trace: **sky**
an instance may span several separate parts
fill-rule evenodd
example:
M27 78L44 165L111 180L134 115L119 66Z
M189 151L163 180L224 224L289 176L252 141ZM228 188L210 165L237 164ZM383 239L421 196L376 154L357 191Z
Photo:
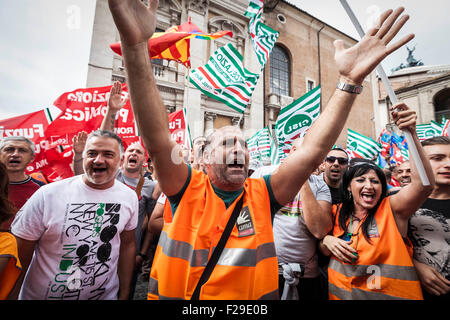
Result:
M0 45L0 120L50 107L62 93L85 87L86 83L95 8L95 0L28 0L12 1L0 0L0 28L1 32ZM400 33L399 37L413 32L416 36L410 43L409 48L416 46L414 57L423 61L427 65L450 64L450 43L448 35L450 28L450 20L447 15L450 10L450 1L444 0L423 1L415 0L347 0L365 30L375 15L389 8L404 6L411 19ZM347 15L338 0L290 0L303 10L332 26L357 39L359 38ZM391 74L391 69L407 61L407 48L401 48L382 63L387 74Z

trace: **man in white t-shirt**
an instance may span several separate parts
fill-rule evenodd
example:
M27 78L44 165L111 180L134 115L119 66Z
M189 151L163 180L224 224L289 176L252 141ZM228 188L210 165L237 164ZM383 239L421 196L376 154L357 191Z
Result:
M74 300L127 299L135 261L135 229L137 224L138 200L135 193L129 188L115 179L116 172L123 157L123 147L121 139L115 134L107 131L95 131L89 135L84 149L83 160L84 174L47 185L36 192L17 214L11 230L17 239L19 254L25 276L18 281L19 286L23 282L18 299L49 300Z

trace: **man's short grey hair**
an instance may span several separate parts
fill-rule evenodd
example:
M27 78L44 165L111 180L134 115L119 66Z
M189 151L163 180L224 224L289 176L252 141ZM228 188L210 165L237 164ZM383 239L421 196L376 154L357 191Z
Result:
M23 136L9 136L11 137L6 137L1 140L0 143L0 151L3 149L7 142L14 141L22 142L26 142L29 146L31 152L34 157L35 155L35 146L34 142L27 138Z
M97 137L106 138L110 138L114 139L118 142L119 146L120 154L121 157L124 153L124 146L122 140L118 135L111 131L103 130L98 130L91 132L88 136L86 142L86 146L87 144L87 142L92 138Z

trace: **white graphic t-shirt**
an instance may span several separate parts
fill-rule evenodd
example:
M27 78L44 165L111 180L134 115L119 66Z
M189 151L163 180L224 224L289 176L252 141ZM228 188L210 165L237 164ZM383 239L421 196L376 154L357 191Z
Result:
M82 180L82 176L76 176L41 187L27 202L17 214L12 225L12 234L24 239L37 242L32 260L20 291L19 299L47 300L80 300L117 299L119 281L117 272L120 244L120 232L134 230L137 224L138 208L138 199L132 190L117 180L110 189L102 190L90 188Z

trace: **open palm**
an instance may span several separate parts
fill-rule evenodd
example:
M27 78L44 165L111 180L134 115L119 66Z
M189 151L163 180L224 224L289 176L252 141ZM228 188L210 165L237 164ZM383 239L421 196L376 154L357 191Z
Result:
M334 44L336 49L335 58L341 76L360 85L366 76L372 72L381 61L390 54L414 38L414 34L409 34L393 44L389 44L410 17L406 14L399 19L398 18L404 10L404 8L397 8L395 11L389 10L383 13L380 17L379 27L374 27L369 30L359 43L345 50L342 40L337 40Z
M140 0L108 0L110 10L121 37L122 44L133 46L140 43L147 42L149 38L153 35L156 25L156 10L158 6L158 0L149 0L149 8Z

